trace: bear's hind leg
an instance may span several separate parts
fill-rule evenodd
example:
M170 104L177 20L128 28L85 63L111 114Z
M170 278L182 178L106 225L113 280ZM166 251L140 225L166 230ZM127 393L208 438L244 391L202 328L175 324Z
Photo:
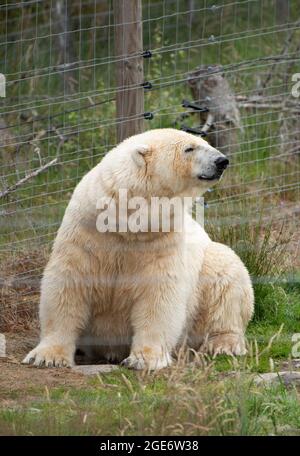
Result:
M198 307L189 334L189 338L193 347L211 355L223 354L232 355L242 355L246 354L245 331L246 327L252 315L254 302L253 291L250 278L247 270L240 259L231 249L224 245L213 242L206 250L203 267L200 276L198 292Z

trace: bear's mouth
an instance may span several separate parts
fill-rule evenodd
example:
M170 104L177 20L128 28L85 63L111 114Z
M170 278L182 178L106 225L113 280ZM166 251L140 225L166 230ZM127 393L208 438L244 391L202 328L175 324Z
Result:
M200 180L210 181L219 179L221 177L222 173L217 173L212 176L199 175L198 178Z

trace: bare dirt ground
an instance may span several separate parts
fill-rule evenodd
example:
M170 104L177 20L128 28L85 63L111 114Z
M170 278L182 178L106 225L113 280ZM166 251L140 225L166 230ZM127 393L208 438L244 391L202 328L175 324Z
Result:
M17 402L13 399L16 397L19 405L23 397L26 401L35 396L34 390L56 387L73 386L82 387L87 386L87 379L84 375L74 372L69 369L51 369L35 368L21 364L22 358L37 344L39 337L38 306L39 300L39 288L41 273L47 260L47 252L42 250L27 252L20 252L16 258L12 255L0 259L0 333L4 334L6 339L6 357L0 357L0 405Z
M81 388L87 386L87 378L83 375L67 368L53 369L38 368L22 365L21 362L26 353L33 348L38 340L38 330L34 336L31 331L16 335L9 333L5 333L7 344L7 356L0 359L0 405L7 405L15 402L12 396L16 396L19 406L22 395L26 399L26 403L30 400L32 391L32 398L36 396L33 392L42 388L65 387L69 386Z

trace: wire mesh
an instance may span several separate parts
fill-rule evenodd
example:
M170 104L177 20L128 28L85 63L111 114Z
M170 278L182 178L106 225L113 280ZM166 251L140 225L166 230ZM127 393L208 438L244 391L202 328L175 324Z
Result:
M116 94L124 89L115 83L115 64L125 57L114 53L114 17L112 1L86 0L32 0L16 2L7 0L0 3L0 72L6 78L6 97L0 98L0 269L1 299L5 306L17 305L26 313L32 302L36 303L40 276L49 252L49 247L60 224L66 206L76 184L116 143ZM240 114L240 126L235 125L231 118L226 120L226 131L230 139L226 148L231 157L231 166L222 182L207 195L206 219L218 223L236 223L257 217L263 212L265 218L289 220L299 229L300 151L300 99L292 95L292 75L299 72L300 30L300 4L296 1L265 0L217 1L203 0L143 0L143 28L144 50L151 50L152 57L144 60L145 81L151 82L152 88L145 91L145 111L153 113L153 119L145 121L146 128L169 127L180 128L183 123L190 127L201 128L201 119L198 114L182 107L182 100L187 99L206 106L208 99L196 99L191 90L191 73L198 67L205 68L202 78L210 74L210 66L220 65L218 72L228 82ZM218 121L214 130L218 133Z

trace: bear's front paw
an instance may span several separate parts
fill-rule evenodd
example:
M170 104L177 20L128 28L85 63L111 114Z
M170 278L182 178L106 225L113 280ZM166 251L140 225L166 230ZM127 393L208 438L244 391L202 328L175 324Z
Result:
M204 342L200 348L200 352L206 353L213 356L224 354L231 356L241 356L246 354L247 352L245 344L245 340L243 335L233 334L227 333L229 334L225 334L215 335L210 337Z
M166 367L171 365L172 361L171 357L168 352L163 354L159 354L155 355L155 351L147 347L146 349L139 351L132 352L129 357L128 357L122 361L121 365L131 369L142 370L146 369L147 370L158 370Z
M61 345L47 345L39 344L36 348L31 351L22 361L23 364L31 364L38 367L71 367L73 364L73 353L72 349L67 348Z

